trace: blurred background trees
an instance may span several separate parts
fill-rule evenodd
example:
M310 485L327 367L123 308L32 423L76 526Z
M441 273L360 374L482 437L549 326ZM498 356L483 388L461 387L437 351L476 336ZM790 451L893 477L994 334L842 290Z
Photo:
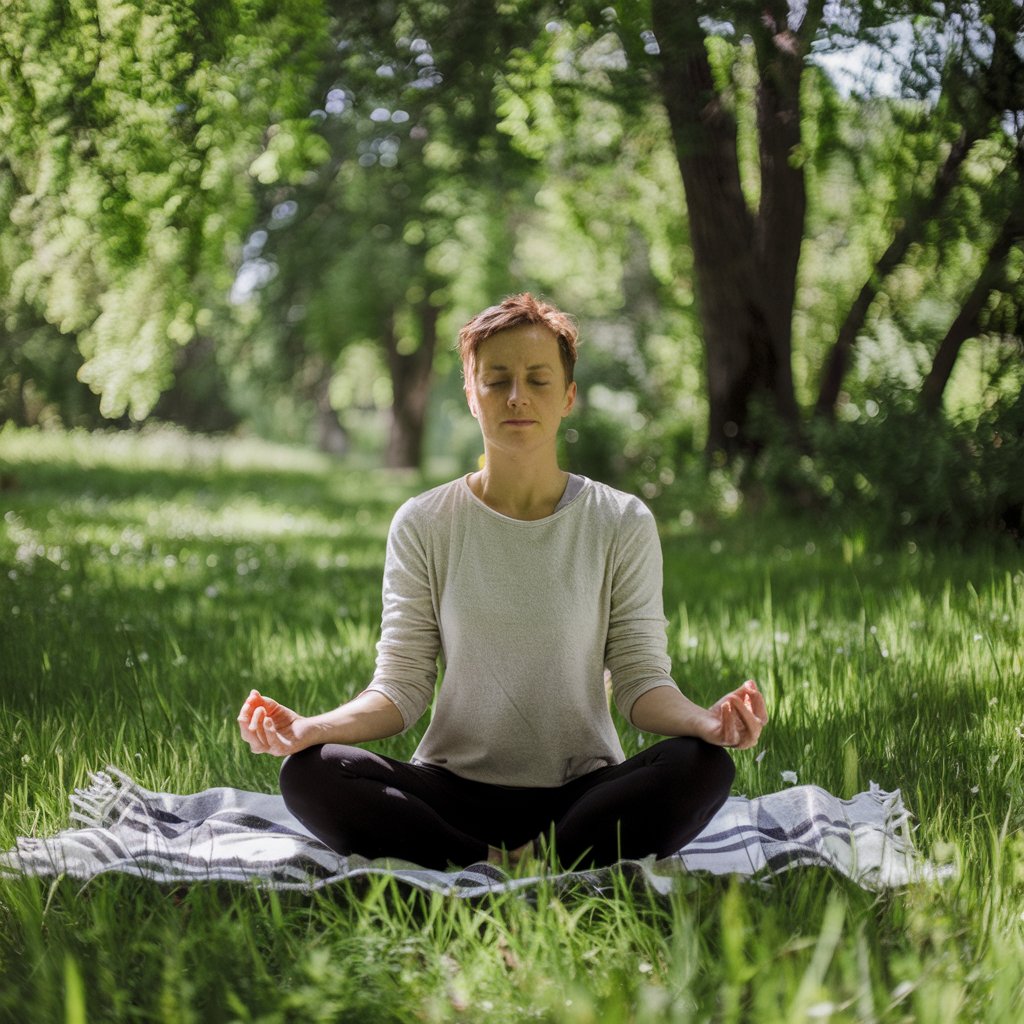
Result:
M1024 497L1024 413L1021 338L1024 135L1024 17L1019 0L869 0L865 2L484 0L285 3L14 0L0 26L0 209L0 416L22 424L127 425L157 417L202 430L245 429L371 460L450 473L473 465L480 450L451 348L460 323L511 291L536 290L579 316L584 340L578 412L565 437L569 465L666 502L682 477L703 477L732 504L754 496L880 520L894 528L929 526L969 533L979 523L1019 529Z
M279 157L281 175L296 175L323 157L325 146L305 118L309 77L320 62L327 21L314 4L233 2L146 4L107 2L54 2L7 5L0 33L2 51L0 109L5 146L0 162L0 202L6 219L0 240L3 316L3 373L9 390L6 414L22 421L52 415L93 419L93 406L76 393L75 378L98 394L100 416L144 419L172 383L182 350L211 334L215 345L234 272L232 263L253 214L253 159L261 148Z

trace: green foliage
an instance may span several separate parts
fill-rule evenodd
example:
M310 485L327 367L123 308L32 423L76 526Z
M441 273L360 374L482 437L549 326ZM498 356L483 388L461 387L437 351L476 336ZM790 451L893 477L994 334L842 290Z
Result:
M8 142L0 168L1 194L11 221L0 245L0 277L6 284L2 310L8 360L22 331L36 338L50 324L68 339L60 343L52 330L44 333L48 346L76 343L83 359L78 376L101 396L101 413L114 418L127 411L142 420L171 380L177 350L223 314L235 255L252 212L249 176L293 178L323 154L303 116L308 79L324 39L324 16L317 6L303 3L181 2L148 7L128 0L87 0L77 3L8 3L0 32L0 131ZM15 359L15 372L23 375L31 366Z
M246 389L246 412L258 417L266 391L309 397L310 384L346 371L343 349L351 345L377 345L389 375L396 414L391 425L412 432L420 421L435 362L440 372L453 369L451 358L432 358L438 338L450 339L467 316L517 285L510 263L515 212L528 205L536 184L532 166L497 128L495 77L504 49L534 34L530 16L508 21L472 0L446 5L416 1L398 4L333 3L332 52L323 62L315 83L313 119L330 157L302 181L260 189L263 212L248 242L239 280L256 283L235 290L251 329L233 345L236 373L260 382ZM334 406L347 429L368 404L370 386L348 407ZM328 385L326 390L338 400L346 389ZM469 54L489 54L483 69Z
M0 38L0 218L0 415L79 424L96 418L84 381L101 394L104 415L144 418L176 374L193 407L231 404L232 411L203 418L210 429L242 419L259 432L308 439L312 420L335 409L356 448L379 452L387 408L377 368L362 388L342 349L371 343L408 360L437 332L434 456L455 429L461 461L465 420L456 397L458 371L447 345L466 316L510 291L531 288L580 315L586 337L613 327L631 334L627 355L584 347L578 443L566 449L576 466L635 489L656 487L705 441L708 401L689 227L671 131L656 85L666 54L651 37L651 3L544 2L300 2L81 0L73 4L16 0L6 6ZM793 324L795 390L804 406L813 402L824 354L874 263L932 183L951 143L969 123L981 134L945 207L882 286L860 335L841 401L862 406L890 376L916 388L1021 181L1013 169L1014 111L1020 112L1020 62L1012 58L1014 0L952 1L941 5L879 2L825 6L822 25L811 25L800 93L801 141L792 158L804 168L809 198ZM736 124L743 190L753 215L761 195L757 111L761 7L727 1L699 4L719 99ZM834 84L828 61L864 41L871 44L861 87L872 78L872 62L895 62L900 98ZM982 325L993 334L1020 337L1020 247ZM591 406L586 393L596 384L622 393L630 415ZM954 380L958 404L976 410L989 382ZM1005 52L996 67L991 41L1003 39ZM406 401L392 380L392 403Z
M864 403L864 409L846 405L838 422L811 424L812 454L803 454L780 440L762 456L755 470L756 479L783 503L809 506L843 524L845 528L888 538L927 538L928 542L966 543L979 534L1006 531L1019 539L1024 537L1024 396L1020 390L997 397L975 418L957 420L925 414L916 405L916 395L892 386Z

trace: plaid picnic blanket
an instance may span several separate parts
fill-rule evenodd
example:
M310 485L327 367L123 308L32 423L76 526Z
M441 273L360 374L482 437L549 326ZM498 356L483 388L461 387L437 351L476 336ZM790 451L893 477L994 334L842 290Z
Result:
M339 855L311 836L287 810L281 796L223 787L185 795L148 791L117 768L91 774L91 785L70 795L72 827L50 836L18 838L15 848L0 854L0 878L24 875L89 879L109 872L126 873L168 884L219 880L242 881L273 889L316 890L343 880L386 874L412 887L467 897L536 886L542 876L512 877L496 866L481 862L455 871L428 870L404 861ZM701 835L672 857L624 862L614 868L547 875L559 887L584 886L600 892L611 884L612 871L624 869L659 893L667 893L680 874L695 872L763 877L801 866L814 865L834 869L868 889L879 890L944 876L945 872L922 859L913 847L909 814L898 791L886 792L872 782L869 790L844 801L817 786L801 785L756 798L731 796Z

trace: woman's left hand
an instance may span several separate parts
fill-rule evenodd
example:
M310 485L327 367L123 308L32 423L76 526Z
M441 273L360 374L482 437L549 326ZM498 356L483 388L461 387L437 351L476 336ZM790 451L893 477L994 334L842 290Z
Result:
M714 719L708 741L722 746L742 749L754 746L758 741L761 732L768 719L765 701L753 680L748 680L743 685L722 698L708 709Z

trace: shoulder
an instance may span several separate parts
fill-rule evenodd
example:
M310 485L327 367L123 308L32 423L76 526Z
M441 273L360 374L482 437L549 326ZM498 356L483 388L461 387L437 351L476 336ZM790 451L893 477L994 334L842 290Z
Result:
M404 502L394 514L390 529L391 534L402 533L424 534L431 526L450 521L464 500L463 492L464 488L462 477L418 494Z
M642 524L654 524L653 514L644 502L636 496L614 488L598 481L590 480L586 489L588 510L593 515L617 527L636 527Z

